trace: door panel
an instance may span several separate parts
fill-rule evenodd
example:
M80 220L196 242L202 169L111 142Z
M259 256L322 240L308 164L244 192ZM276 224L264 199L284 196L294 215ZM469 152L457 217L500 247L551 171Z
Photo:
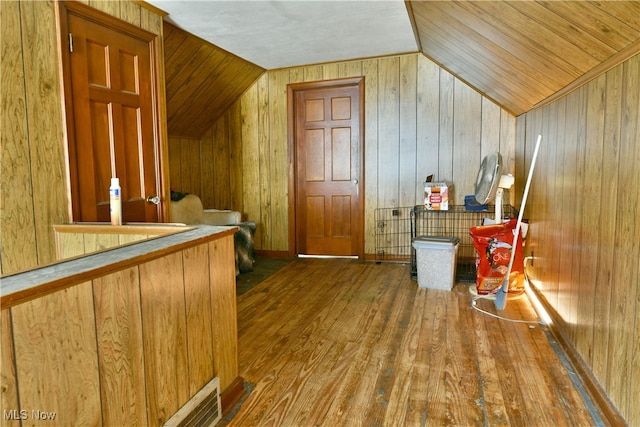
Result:
M122 190L122 217L125 222L159 222L161 210L160 206L146 203L147 197L161 194L159 172L156 166L158 159L153 86L154 77L151 42L74 14L69 14L67 19L69 30L73 38L73 52L69 53L69 77L64 79L71 83L73 136L70 140L70 156L73 215L75 221L109 221L109 186L112 177L119 177Z
M315 255L360 256L363 247L362 236L363 204L361 200L362 188L362 162L360 106L361 80L345 85L336 81L335 86L295 90L294 100L295 128L296 235L297 253Z

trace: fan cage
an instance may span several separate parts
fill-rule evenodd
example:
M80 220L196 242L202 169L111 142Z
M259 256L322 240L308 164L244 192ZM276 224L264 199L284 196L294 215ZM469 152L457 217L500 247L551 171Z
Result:
M444 237L456 237L460 239L457 253L456 274L456 281L473 283L476 279L476 253L472 238L469 233L469 229L482 224L483 218L494 218L495 208L492 204L488 210L478 211L467 210L464 205L450 205L448 210L444 211L428 210L423 204L411 207L393 208L379 208L375 210L376 232L376 262L409 262L411 267L411 277L417 279L417 272L416 253L412 245L413 240L419 236ZM516 210L512 205L503 205L504 217L514 218L518 216Z

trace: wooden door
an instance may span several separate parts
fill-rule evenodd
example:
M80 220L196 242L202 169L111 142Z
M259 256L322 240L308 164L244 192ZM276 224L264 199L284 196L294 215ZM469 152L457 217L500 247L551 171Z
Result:
M303 85L294 87L295 141L295 202L296 246L298 254L344 256L363 256L363 194L362 143L363 131L361 105L363 85L362 79L350 79L345 81L325 82Z
M77 13L67 8L66 20L61 21L66 24L69 44L64 67L68 117L70 169L73 221L109 221L109 185L112 177L118 177L122 190L122 217L124 222L158 222L161 217L161 205L152 197L162 195L160 186L159 161L154 84L156 76L152 59L154 35L122 22L114 23L115 18L104 16L110 22L102 22L94 16L89 17Z

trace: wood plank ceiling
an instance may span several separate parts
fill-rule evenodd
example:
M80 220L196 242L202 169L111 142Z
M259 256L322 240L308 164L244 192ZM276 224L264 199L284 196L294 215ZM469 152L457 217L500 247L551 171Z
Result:
M592 70L598 71L640 51L640 1L508 1L407 1L407 6L422 53L514 114L521 115L546 99L588 76Z
M167 106L167 120L168 134L172 136L200 138L232 104L265 70L260 67L199 38L165 21L164 26L165 75Z

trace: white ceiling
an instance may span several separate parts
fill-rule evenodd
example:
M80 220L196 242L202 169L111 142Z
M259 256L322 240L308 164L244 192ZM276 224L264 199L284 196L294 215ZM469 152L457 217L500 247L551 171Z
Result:
M167 19L179 27L262 68L271 69L412 52L417 52L418 48L404 1L400 0L373 1L369 0L347 1L326 0L322 1L290 0L239 0L233 1L211 0L146 0L151 4L168 13Z

